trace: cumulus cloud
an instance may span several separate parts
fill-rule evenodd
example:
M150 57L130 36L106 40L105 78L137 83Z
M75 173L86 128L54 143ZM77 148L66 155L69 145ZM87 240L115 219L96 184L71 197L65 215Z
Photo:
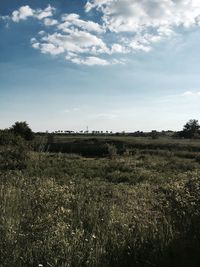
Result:
M101 39L94 35L88 32L82 31L72 30L67 34L63 34L56 32L52 34L46 34L42 32L40 39L38 40L35 38L32 39L31 42L33 48L38 49L43 53L47 54L56 55L64 53L66 54L66 60L70 61L76 64L84 64L89 66L96 65L100 65L104 66L109 64L109 62L94 55L98 54L102 54L106 53L107 49L108 49L105 43ZM86 55L90 54L90 56Z
M44 21L44 25L49 26L53 26L58 24L58 21L54 19L49 18L45 18Z
M14 22L19 23L20 21L24 21L30 18L35 18L43 22L44 26L53 28L53 33L49 34L47 29L39 31L37 38L31 38L31 44L32 48L39 50L42 54L49 54L55 56L65 53L65 58L70 61L76 64L84 64L89 66L96 65L106 65L110 64L107 60L99 57L99 54L111 54L111 50L107 46L99 35L103 34L104 32L103 26L95 22L87 20L82 20L78 14L70 13L72 14L62 14L59 20L55 19L53 16L56 10L55 8L49 5L44 9L32 9L30 6L26 5L12 12L11 16L7 17Z
M187 27L200 24L200 0L88 0L85 6L86 12L90 12L93 8L102 13L102 20L106 29L116 34L120 34L133 33L134 38L124 39L127 47L128 46L133 50L141 50L146 52L150 51L153 43L163 40L164 38L168 38L174 34L173 28L178 27Z
M112 1L113 0L108 1L110 0L94 0L92 1L88 1L85 6L86 13L87 12L88 12L92 10L94 8L100 9L101 8L105 5Z
M52 17L56 10L55 8L50 5L48 5L47 8L43 9L44 10L40 9L35 10L35 17L40 20L41 20L48 17Z
M40 21L41 29L36 38L32 38L31 43L32 47L45 54L56 55L63 55L65 59L76 64L84 64L89 66L96 65L124 64L125 60L118 58L133 52L141 52L146 53L150 52L155 45L157 43L176 36L176 29L180 27L188 28L195 25L200 26L200 0L87 0L85 7L86 14L94 9L98 12L100 19L97 21L82 19L79 14L71 13L65 14L55 17L56 13L56 9L50 5L43 9L32 9L29 5L23 6L16 10L9 16L4 16L6 21L9 17L13 22L25 21L29 18L34 18ZM3 15L0 19L3 20Z
M77 14L71 13L73 14L64 14L62 17L62 21L64 22L60 24L58 28L64 31L64 32L68 32L70 27L74 27L74 26L79 28L90 32L103 33L104 31L103 27L97 23L92 21L85 21L79 18L81 17Z
M72 31L68 34L63 34L56 32L52 34L47 34L43 36L43 34L39 41L36 40L32 42L34 43L38 42L41 44L51 44L55 46L56 47L62 47L64 51L68 52L79 53L94 53L94 54L98 53L102 53L106 52L107 48L106 45L101 39L94 35L88 32L82 31L70 30Z
M27 5L19 8L19 9L12 12L11 18L13 22L18 22L22 20L26 20L27 18L32 17L36 18L40 20L45 19L45 18L53 16L54 12L55 12L55 8L50 6L50 5L46 7L48 8L42 9L35 9L29 8L31 7Z
M12 20L15 22L19 22L21 20L25 20L29 17L32 17L34 12L33 11L28 5L27 6L23 6L18 9L20 10L17 10L13 11L12 16Z
M102 21L105 29L121 37L121 46L124 48L120 51L132 52L130 51L140 51L149 52L152 48L153 44L175 35L175 29L178 27L183 27L188 28L195 25L200 25L200 0L88 0L85 6L85 11L89 12L93 9L95 9L102 14Z
M117 32L130 32L140 31L144 29L144 27L148 27L173 26L178 26L182 25L188 27L198 22L200 14L200 0L90 0L86 3L85 10L88 12L95 8L103 13L103 20L107 28L112 31Z
M45 44L37 43L38 42L32 44L32 46L33 48L38 49L44 54L58 55L64 53L64 48L59 46L54 45L50 43L43 43Z

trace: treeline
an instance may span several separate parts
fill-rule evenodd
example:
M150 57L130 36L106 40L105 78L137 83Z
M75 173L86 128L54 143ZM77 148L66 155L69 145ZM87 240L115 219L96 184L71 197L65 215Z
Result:
M150 132L137 131L133 132L111 132L105 131L107 132L99 131L94 131L90 133L88 131L86 132L81 132L77 133L73 131L62 131L50 133L46 132L38 132L34 133L31 129L26 121L19 122L15 122L9 129L1 130L0 131L3 132L10 132L14 134L15 135L20 136L27 141L29 141L33 140L35 135L44 135L48 136L63 135L63 136L68 135L81 135L79 136L86 135L99 136L103 135L116 136L123 136L144 137L150 137L154 139L161 137L187 138L196 138L196 139L200 138L200 126L198 120L192 119L191 119L184 125L182 131L173 131L169 130L165 131L161 131L153 130Z

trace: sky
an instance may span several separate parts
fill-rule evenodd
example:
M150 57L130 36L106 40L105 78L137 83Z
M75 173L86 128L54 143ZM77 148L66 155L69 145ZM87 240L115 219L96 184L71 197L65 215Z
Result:
M189 119L200 119L200 0L194 0L42 0L8 0L0 2L0 129L8 128L16 121L26 121L34 131L74 130L75 131L86 130L88 125L89 130L118 131L180 130Z

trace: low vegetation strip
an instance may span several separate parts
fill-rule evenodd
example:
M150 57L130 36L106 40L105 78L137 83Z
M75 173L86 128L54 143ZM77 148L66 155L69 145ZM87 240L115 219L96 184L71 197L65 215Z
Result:
M122 154L129 149L129 152L139 149L140 150L151 150L156 151L161 150L165 152L168 151L177 152L181 151L192 152L200 152L200 140L191 140L168 138L160 138L155 140L151 138L129 137L95 137L91 138L86 136L77 138L78 137L61 136L53 135L49 138L42 136L37 136L34 142L34 147L35 151L57 152L68 153L74 153L79 154L85 156L104 156L108 154L108 145L115 146L118 154Z

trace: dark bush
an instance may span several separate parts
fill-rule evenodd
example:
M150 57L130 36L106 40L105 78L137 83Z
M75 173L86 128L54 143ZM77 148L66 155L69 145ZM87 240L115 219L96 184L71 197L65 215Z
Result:
M27 122L23 121L25 122L15 122L15 123L10 129L15 135L19 135L20 136L26 140L29 140L27 141L33 140L34 136L34 135L32 131L27 123Z
M1 170L5 170L22 169L26 167L27 162L28 158L29 150L28 144L19 136L15 136L12 132L8 131L1 131L0 134L0 168Z

